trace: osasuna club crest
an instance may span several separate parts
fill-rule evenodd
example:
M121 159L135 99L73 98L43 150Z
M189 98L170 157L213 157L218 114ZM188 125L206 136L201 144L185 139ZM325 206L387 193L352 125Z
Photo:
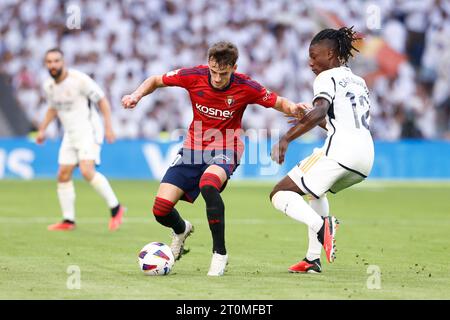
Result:
M227 105L230 107L234 104L235 100L234 101L233 96L227 96L226 101Z

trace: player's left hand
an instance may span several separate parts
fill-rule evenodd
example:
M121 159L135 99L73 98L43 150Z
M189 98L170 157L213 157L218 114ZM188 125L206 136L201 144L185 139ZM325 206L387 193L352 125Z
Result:
M110 128L106 128L105 131L105 138L108 143L114 143L116 139L115 135L112 129Z
M279 164L283 163L285 159L285 155L287 151L289 142L283 137L282 137L279 142L272 147L271 156L272 160Z

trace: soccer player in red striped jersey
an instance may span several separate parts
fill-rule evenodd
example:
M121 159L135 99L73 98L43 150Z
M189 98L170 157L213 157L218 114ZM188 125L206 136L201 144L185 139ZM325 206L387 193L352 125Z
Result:
M304 105L296 104L268 90L246 75L236 72L238 55L238 48L230 42L218 42L209 48L207 56L208 65L203 65L191 68L183 68L161 75L149 76L133 93L122 98L123 108L134 108L142 97L152 93L158 88L169 86L176 86L184 88L188 91L194 116L182 148L163 178L154 202L153 213L158 223L173 229L173 237L171 246L175 259L180 259L185 240L193 231L193 225L188 221L183 219L174 207L179 200L194 202L200 193L205 201L208 221L213 240L213 254L208 276L223 276L228 259L225 242L224 204L220 194L225 187L228 180L238 165L243 152L244 146L240 138L242 117L248 104L258 104L266 108L273 108L289 115L298 115L302 113Z

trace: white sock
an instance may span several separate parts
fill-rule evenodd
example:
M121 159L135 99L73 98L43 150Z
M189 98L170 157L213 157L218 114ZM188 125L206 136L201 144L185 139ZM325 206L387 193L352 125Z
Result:
M96 172L90 183L93 187L105 200L106 201L109 208L113 208L117 206L119 203L117 198L108 181L105 176L98 172Z
M306 256L306 258L310 261L320 258L321 255L322 245L317 238L317 233L309 227L308 230L309 243L308 250ZM329 204L326 195L324 195L318 199L314 198L313 197L309 198L309 204L320 216L325 217L329 215Z
M313 230L317 233L321 228L323 224L323 220L305 201L299 194L292 191L279 191L272 197L272 203L275 208L283 212L287 215L296 220L304 223Z
M57 192L63 217L66 220L75 221L75 191L74 186L72 181L66 182L57 182Z

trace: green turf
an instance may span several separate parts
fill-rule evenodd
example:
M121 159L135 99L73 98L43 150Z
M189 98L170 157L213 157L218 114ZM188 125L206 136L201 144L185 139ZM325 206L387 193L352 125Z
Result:
M114 234L107 231L108 213L103 202L87 183L76 181L78 230L71 232L47 232L46 226L60 219L54 181L2 181L0 183L0 299L450 299L449 237L450 225L450 183L393 183L367 182L339 194L329 196L331 212L341 220L341 226L337 236L338 257L334 264L329 265L322 259L324 272L319 275L288 274L287 267L304 256L307 236L306 226L295 222L272 208L268 200L271 183L258 183L232 182L223 194L226 205L226 233L230 264L226 275L218 279L205 276L209 267L211 242L202 199L194 205L182 203L177 207L184 217L194 223L196 231L186 244L192 250L178 262L168 277L146 277L138 270L137 253L147 243L153 241L170 242L170 232L156 223L151 215L151 205L158 184L151 182L113 181L112 185L123 202L129 208L123 228ZM368 265L377 265L381 271L381 289L367 289ZM77 265L81 271L81 289L69 290L66 285L69 275L66 268Z

